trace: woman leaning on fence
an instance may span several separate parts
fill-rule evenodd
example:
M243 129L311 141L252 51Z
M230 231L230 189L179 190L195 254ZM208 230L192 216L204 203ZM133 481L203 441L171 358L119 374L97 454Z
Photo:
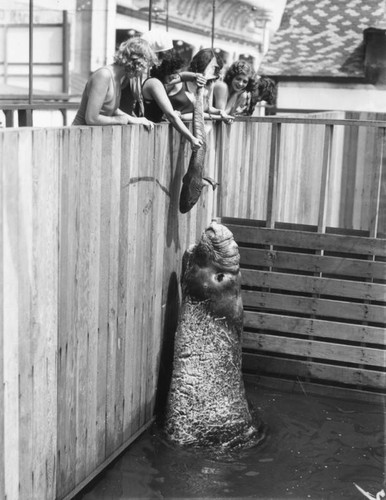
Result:
M79 108L72 125L88 125L139 124L143 125L149 130L153 128L153 123L144 117L134 117L120 110L119 107L122 85L127 79L138 75L156 62L156 56L146 41L139 38L133 38L122 43L116 53L114 59L114 63L97 69L90 77L85 87Z

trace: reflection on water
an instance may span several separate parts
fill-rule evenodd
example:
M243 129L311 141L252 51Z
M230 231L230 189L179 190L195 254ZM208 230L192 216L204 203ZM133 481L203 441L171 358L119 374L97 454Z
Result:
M353 482L374 495L385 487L384 454L384 412L382 407L367 403L285 392L276 392L248 383L246 387L249 399L269 428L268 436L264 443L256 448L216 457L207 452L179 450L165 443L153 429L143 435L93 484L78 498L83 500L153 498L239 498L280 499L284 498L303 499L314 498L328 500L366 498L354 487Z

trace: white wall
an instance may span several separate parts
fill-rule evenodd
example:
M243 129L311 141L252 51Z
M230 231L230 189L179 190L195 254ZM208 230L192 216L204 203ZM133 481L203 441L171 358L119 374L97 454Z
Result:
M386 87L376 87L372 85L359 85L349 84L343 85L323 83L285 82L279 82L277 108L324 110L364 111L386 113Z

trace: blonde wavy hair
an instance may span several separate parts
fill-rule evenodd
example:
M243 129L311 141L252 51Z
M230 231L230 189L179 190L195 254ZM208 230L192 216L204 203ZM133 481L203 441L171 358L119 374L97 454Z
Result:
M133 70L133 55L135 59L141 61L143 66L147 67L152 66L158 62L157 56L151 48L148 42L140 38L132 38L121 43L114 57L114 62L118 65L123 66L129 70Z

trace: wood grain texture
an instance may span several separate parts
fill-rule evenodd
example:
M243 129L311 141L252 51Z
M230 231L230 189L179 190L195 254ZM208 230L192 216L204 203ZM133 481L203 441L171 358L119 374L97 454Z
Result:
M206 174L218 179L221 185L215 192L205 189L197 206L186 217L178 213L178 197L191 152L188 143L167 124L157 125L151 134L141 127L77 127L0 130L1 253L1 279L0 400L5 411L0 415L0 497L41 500L68 497L153 419L162 347L178 309L178 283L183 252L195 241L214 216L244 217L242 224L228 224L241 246L246 304L246 329L251 371L257 370L260 360L266 373L272 357L272 374L294 378L303 376L331 385L364 386L378 392L385 379L381 374L383 336L384 272L386 219L381 209L385 205L384 122L296 119L274 117L265 119L238 120L232 126L214 125L208 139ZM332 135L325 134L326 124Z

